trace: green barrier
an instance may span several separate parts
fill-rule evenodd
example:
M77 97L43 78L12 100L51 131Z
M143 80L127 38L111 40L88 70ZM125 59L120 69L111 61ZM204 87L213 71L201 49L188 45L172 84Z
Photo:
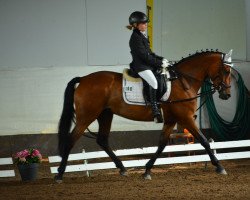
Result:
M238 80L236 81L238 88L238 99L236 112L232 122L229 122L221 118L217 112L212 95L207 96L206 103L205 103L207 110L212 131L217 135L219 140L227 141L230 140L238 140L247 139L247 136L250 130L250 100L248 96L248 91L240 74L235 70L238 74ZM201 90L202 93L211 90L211 84L205 82ZM202 127L201 120L201 108L200 111L200 127Z

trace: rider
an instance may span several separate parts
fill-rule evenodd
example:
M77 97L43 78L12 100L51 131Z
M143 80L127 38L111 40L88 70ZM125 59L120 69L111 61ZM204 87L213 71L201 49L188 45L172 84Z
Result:
M158 85L157 81L153 72L160 67L168 67L169 63L167 59L157 55L151 51L150 47L149 42L145 33L147 29L147 24L149 21L148 17L144 13L139 11L134 11L129 17L129 24L131 24L127 26L128 29L133 30L129 43L133 60L130 64L130 68L131 68L144 80L149 84L149 97L152 108L154 120L157 123L162 123L163 121L161 113L157 105L156 94L157 89Z

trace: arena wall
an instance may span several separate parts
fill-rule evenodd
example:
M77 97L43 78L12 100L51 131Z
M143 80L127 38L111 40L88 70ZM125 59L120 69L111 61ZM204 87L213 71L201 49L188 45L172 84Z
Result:
M50 0L40 1L26 0L20 1L14 0L12 1L0 1L0 96L0 155L16 151L28 145L35 145L50 152L55 152L57 125L61 112L63 100L63 93L68 81L75 76L83 76L93 72L104 70L122 72L123 68L128 66L131 59L129 52L128 41L131 33L124 28L128 23L127 19L130 13L135 10L146 11L146 0L129 1L115 0L96 1L88 0L76 0L72 2L65 0ZM170 60L177 60L197 50L215 48L225 52L232 48L234 49L233 61L237 70L241 73L247 87L250 88L249 73L249 54L250 50L249 37L250 17L249 19L250 5L248 1L218 0L204 1L190 0L190 5L183 0L179 1L167 0L154 0L154 51L164 56ZM155 144L162 126L158 124L132 121L116 116L112 126L113 144L116 149L116 144L135 147L150 143ZM233 92L233 97L227 102L221 102L215 97L219 113L228 120L232 119L236 108L237 92ZM204 113L202 128L209 129L209 121ZM95 147L86 145L93 143L86 139L80 140L90 149ZM93 131L98 131L95 121L89 128ZM205 30L204 20L209 26L209 31ZM190 28L187 24L185 17L189 20ZM200 11L192 13L192 8Z

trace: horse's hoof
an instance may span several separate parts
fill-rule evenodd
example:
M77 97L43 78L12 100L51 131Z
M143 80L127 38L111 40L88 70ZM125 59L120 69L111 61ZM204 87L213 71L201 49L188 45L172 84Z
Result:
M64 181L61 180L55 180L56 183L60 184Z
M128 174L126 170L120 170L120 172L119 172L121 176L128 176Z
M64 182L62 180L62 177L59 177L57 174L54 178L55 182L60 184L60 183Z
M227 175L227 174L226 170L222 167L218 167L216 170L217 173L223 175Z
M146 173L144 175L143 173L143 178L146 180L152 180L151 175Z

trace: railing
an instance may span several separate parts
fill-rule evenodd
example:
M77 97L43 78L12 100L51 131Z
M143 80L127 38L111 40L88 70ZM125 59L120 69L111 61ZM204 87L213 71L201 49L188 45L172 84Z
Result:
M14 170L0 170L0 177L14 177L15 175L15 174ZM7 158L0 158L0 165L12 165L13 163L13 161L11 157Z
M115 164L112 162L88 163L88 159L92 159L109 157L104 151L88 152L83 151L82 153L72 154L69 155L69 161L83 160L83 164L67 165L65 173L66 172L83 171L87 171L105 169L109 169L116 168ZM250 140L243 140L239 141L219 142L211 142L210 145L219 161L220 160L241 159L250 158L250 151L234 152L221 153L217 153L216 150L222 149L235 148L250 147ZM205 154L204 155L180 156L176 157L172 157L158 158L155 163L155 165L161 165L182 163L203 162L210 161L209 155ZM113 152L118 156L130 156L156 153L157 147L148 147L146 148L141 148L118 150ZM190 151L199 151L203 150L205 152L203 147L199 144L186 144L184 145L174 145L168 146L164 149L163 153ZM138 167L145 166L149 159L137 159L133 160L122 161L125 167ZM49 163L57 163L61 161L61 157L57 156L49 156ZM54 167L50 167L52 173L57 173L58 166Z

